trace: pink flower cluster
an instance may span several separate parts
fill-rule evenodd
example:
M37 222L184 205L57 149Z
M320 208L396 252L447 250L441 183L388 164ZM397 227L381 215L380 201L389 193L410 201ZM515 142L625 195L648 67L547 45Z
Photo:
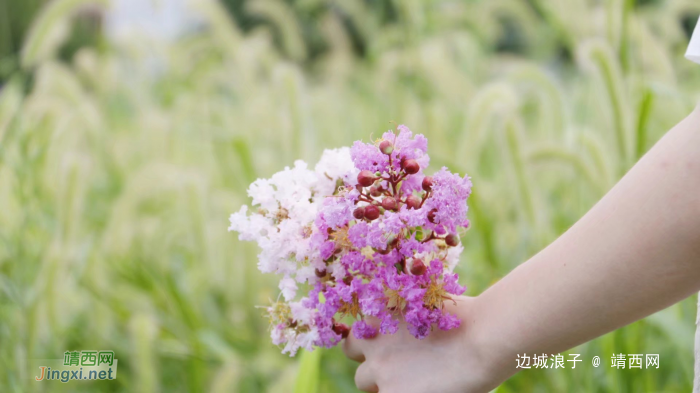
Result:
M378 333L393 334L399 329L399 319L404 319L411 334L420 339L426 337L434 327L447 330L460 326L460 319L444 310L444 302L465 292L453 270L463 249L457 234L460 228L468 228L467 203L472 185L469 177L451 173L444 167L430 177L423 172L429 163L426 138L420 134L415 135L405 126L399 125L396 132L389 131L373 144L356 141L352 147L325 151L318 165L312 171L301 161L268 179L258 179L247 190L258 210L249 215L247 205L231 216L230 230L238 231L240 240L256 241L261 249L258 265L261 271L281 274L280 288L284 301L277 301L265 309L270 321L273 344L284 345L283 353L295 354L300 347L312 350L314 346L332 347L351 332L358 338L370 338ZM304 286L306 294L297 300L298 286ZM378 323L368 323L368 317L375 317ZM351 328L342 322L352 321Z

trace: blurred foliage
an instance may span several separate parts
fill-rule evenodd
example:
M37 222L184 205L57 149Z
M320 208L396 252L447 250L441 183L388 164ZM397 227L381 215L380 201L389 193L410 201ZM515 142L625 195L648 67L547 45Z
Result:
M46 0L28 0L24 1L0 0L0 82L4 81L9 75L18 69L18 55L27 30L34 16Z
M349 39L354 53L359 56L364 56L372 38L365 30L368 25L383 27L397 22L399 17L397 6L393 0L383 0L348 2L333 2L322 0L288 0L277 2L272 1L242 0L223 0L222 3L230 13L239 27L245 32L251 31L260 26L269 26L275 34L275 42L279 48L285 49L285 32L275 18L281 14L292 15L299 25L299 32L307 51L308 59L316 59L330 50L332 43L328 40L327 27L322 16L330 14L337 18L338 26ZM371 19L361 20L359 17Z
M20 64L22 45L26 40L30 25L43 6L50 2L47 0L0 0L0 86L11 76L23 72L31 77L31 70L23 70ZM70 7L72 12L70 17L63 22L63 29L52 32L62 43L57 57L69 62L78 49L89 46L97 47L101 39L101 13L95 13L96 9L87 7L74 9Z
M69 46L76 14L106 1L53 0L37 14L22 43L11 72L0 92L0 295L0 387L3 392L42 391L169 392L192 391L288 392L294 387L329 392L354 392L354 365L336 348L289 360L270 341L257 308L277 295L274 277L257 272L256 249L226 232L228 215L249 201L245 189L254 178L267 177L299 158L315 163L323 148L338 147L386 131L394 120L428 136L433 170L443 165L473 177L475 187L470 202L473 228L462 237L466 249L458 271L474 296L560 235L590 208L660 136L690 111L697 99L700 71L682 58L700 4L693 0L651 1L609 0L367 1L266 0L226 3L237 17L231 20L223 3L198 2L196 8L206 26L171 42L139 39ZM498 392L584 391L589 392L690 391L695 305L692 299L570 351L585 360L574 370L526 370L502 385ZM65 350L114 349L120 366L116 381L35 383L27 359L60 358ZM613 353L659 353L662 366L657 370L610 370L609 360ZM23 26L22 15L0 13L2 28ZM0 9L19 13L16 3L0 0ZM589 365L593 355L604 359L599 369Z

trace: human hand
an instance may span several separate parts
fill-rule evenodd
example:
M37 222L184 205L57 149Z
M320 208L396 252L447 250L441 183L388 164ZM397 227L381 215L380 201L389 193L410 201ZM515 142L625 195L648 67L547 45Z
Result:
M463 322L459 328L446 331L436 330L423 340L419 340L410 335L403 322L398 332L392 335L382 335L369 339L357 339L350 333L343 346L346 356L361 363L356 371L355 380L358 389L368 392L394 393L457 392L488 392L508 376L496 371L496 363L489 353L479 331L475 329L478 316L475 297L455 297L454 302L446 301L445 306L448 312L456 314ZM377 325L379 321L369 320Z

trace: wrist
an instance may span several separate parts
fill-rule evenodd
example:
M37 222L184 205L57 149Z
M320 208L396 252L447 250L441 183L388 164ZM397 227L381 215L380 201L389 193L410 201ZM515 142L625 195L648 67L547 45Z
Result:
M495 317L498 309L490 306L488 298L481 295L472 299L472 304L470 308L470 315L467 317L470 325L466 332L469 337L467 341L473 343L471 350L478 359L478 363L482 365L481 372L484 377L486 387L491 390L519 371L516 367L517 347L514 335L506 331L507 326L495 324Z

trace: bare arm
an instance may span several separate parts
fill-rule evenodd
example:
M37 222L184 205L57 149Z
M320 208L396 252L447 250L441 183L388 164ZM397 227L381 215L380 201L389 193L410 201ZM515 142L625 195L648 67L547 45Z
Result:
M517 353L558 353L662 309L700 290L700 110L696 109L657 143L612 190L579 221L556 241L476 298L461 298L454 310L464 319L464 326L453 332L440 332L420 342L401 335L379 337L372 340L347 340L345 348L349 357L367 362L359 367L355 378L359 388L369 391L395 392L450 391L485 391L494 387L516 372L515 361Z
M498 348L497 363L512 368L516 353L531 352L558 353L658 311L700 290L700 110L696 109L661 139L608 194L568 231L548 247L517 268L479 297L477 303L480 317L473 325L477 331L493 331L482 336L494 350Z

